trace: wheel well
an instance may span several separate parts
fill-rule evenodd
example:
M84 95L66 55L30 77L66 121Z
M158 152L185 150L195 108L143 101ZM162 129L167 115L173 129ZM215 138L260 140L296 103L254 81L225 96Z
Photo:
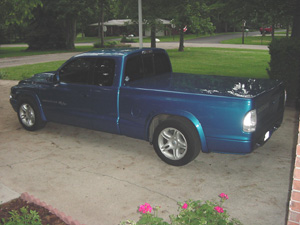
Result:
M29 94L21 94L21 93L16 97L19 105L22 101L27 100L31 101L35 104L36 104L37 107L40 113L41 117L43 121L47 121L47 120L42 107L39 101L40 101L38 97L37 96L33 96Z
M153 118L149 127L148 133L149 135L149 142L152 143L153 137L154 132L157 126L161 123L165 121L170 119L174 120L183 121L181 122L187 123L192 127L193 127L195 132L197 132L195 125L188 119L184 117L180 116L176 116L167 114L162 114L158 115Z

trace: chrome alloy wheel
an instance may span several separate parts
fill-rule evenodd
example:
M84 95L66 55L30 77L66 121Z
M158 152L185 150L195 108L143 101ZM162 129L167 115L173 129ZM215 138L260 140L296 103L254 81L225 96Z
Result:
M187 152L187 141L184 135L178 130L174 128L166 128L160 132L158 139L158 145L161 152L164 156L172 160L178 160L184 157Z
M25 126L30 127L34 126L35 122L35 114L34 110L29 104L25 103L23 103L19 109L19 116L21 120L21 121Z

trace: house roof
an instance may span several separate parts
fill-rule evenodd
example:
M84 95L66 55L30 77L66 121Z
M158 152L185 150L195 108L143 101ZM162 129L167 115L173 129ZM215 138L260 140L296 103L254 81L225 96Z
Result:
M130 19L116 19L114 20L110 20L106 22L104 22L104 25L107 26L125 26L135 23ZM158 19L160 22L161 23L165 25L170 24L172 23L168 20L162 19ZM98 26L98 23L92 23L94 24L90 24L89 26Z

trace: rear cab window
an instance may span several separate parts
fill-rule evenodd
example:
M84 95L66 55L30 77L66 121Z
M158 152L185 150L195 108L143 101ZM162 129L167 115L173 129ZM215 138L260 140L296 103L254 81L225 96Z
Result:
M125 70L124 82L126 85L126 83L141 79L160 75L164 73L172 72L171 65L168 57L167 54L160 52L154 52L154 54L151 50L151 52L147 52L146 54L134 55L136 56L131 57L126 61Z

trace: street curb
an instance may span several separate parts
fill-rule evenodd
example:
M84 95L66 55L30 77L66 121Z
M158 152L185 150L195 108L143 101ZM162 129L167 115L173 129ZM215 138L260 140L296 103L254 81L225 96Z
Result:
M37 197L36 199L33 195L29 195L26 191L25 193L22 193L20 197L21 199L28 202L33 203L44 208L45 208L65 222L66 224L71 225L83 225L85 224L80 224L77 220L73 220L73 218L69 216L66 215L62 212L50 205L46 204L47 203L40 201Z

